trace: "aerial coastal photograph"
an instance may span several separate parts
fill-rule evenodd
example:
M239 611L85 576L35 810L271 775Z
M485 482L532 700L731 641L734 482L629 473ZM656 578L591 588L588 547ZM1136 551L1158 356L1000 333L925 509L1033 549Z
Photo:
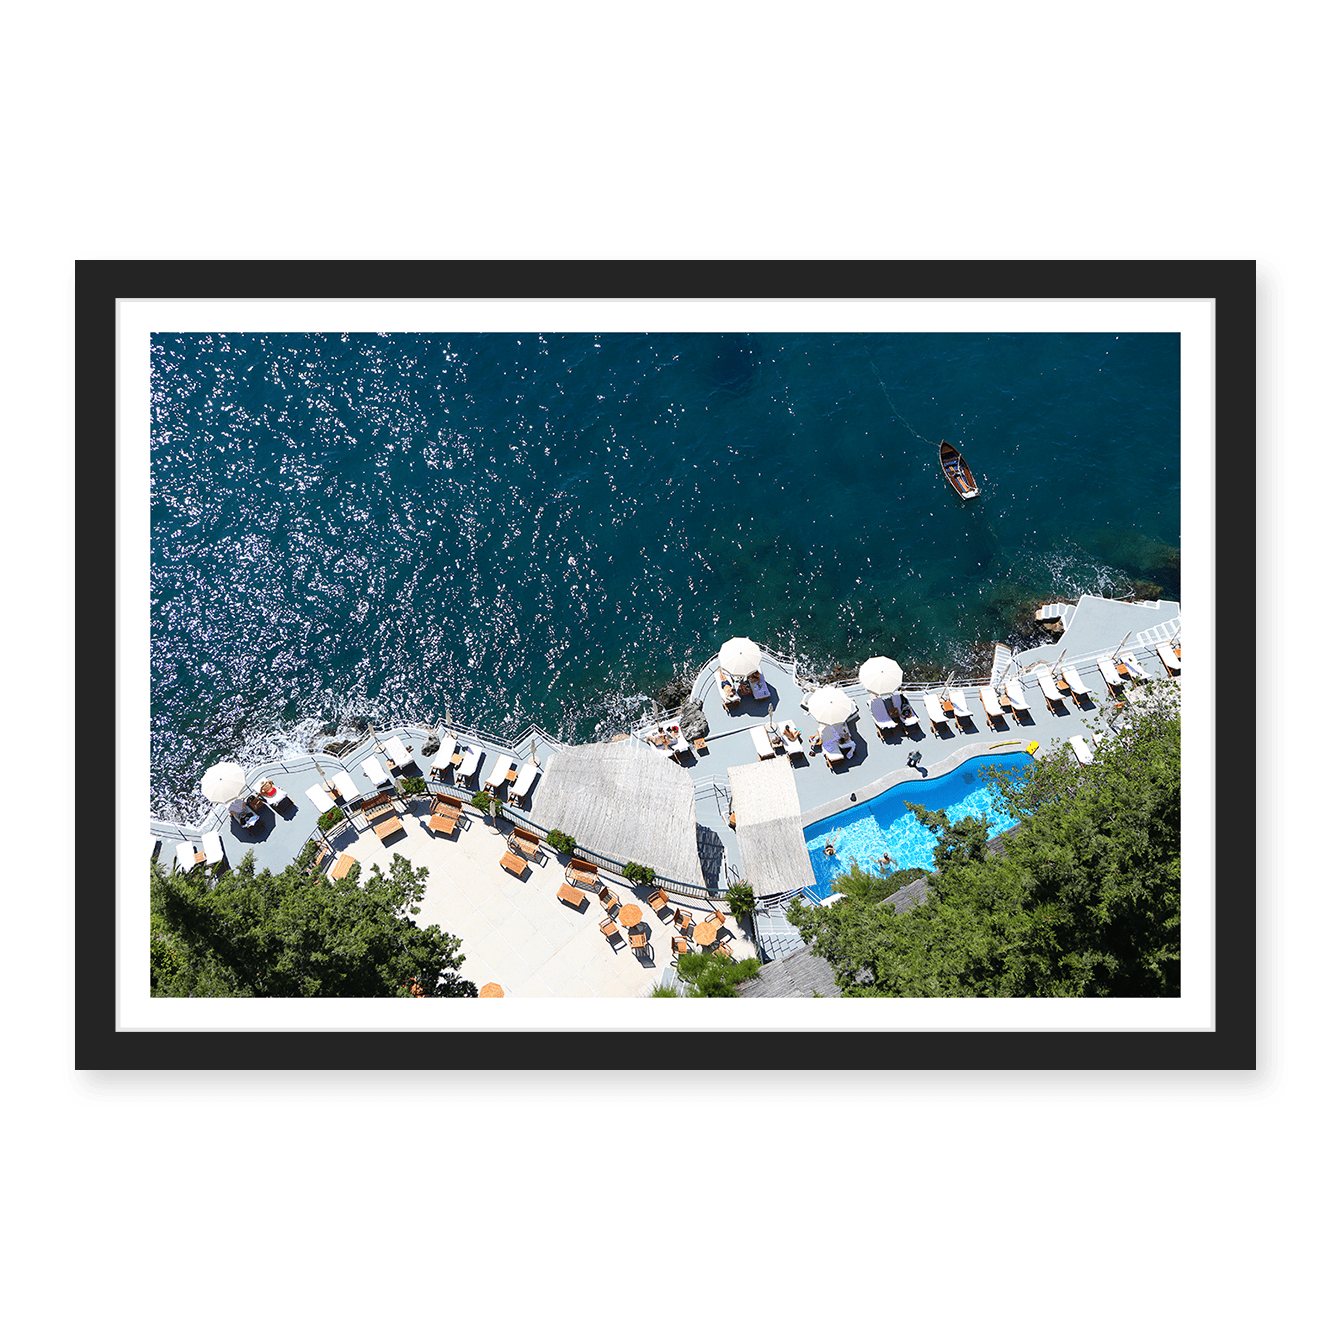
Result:
M1182 604L1180 335L1160 332L156 333L151 342L151 990L153 997L820 998L1163 998L1180 996Z

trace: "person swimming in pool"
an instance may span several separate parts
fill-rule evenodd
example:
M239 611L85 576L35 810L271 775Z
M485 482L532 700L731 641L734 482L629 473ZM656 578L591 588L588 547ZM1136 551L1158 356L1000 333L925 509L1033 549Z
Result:
M835 852L835 839L841 833L838 831L828 838L823 848L823 853L829 857L834 856Z

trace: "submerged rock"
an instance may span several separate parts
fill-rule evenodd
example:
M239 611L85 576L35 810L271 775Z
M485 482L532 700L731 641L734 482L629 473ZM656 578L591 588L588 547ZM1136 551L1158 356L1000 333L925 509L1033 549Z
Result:
M691 692L692 682L679 679L675 679L663 686L656 695L657 700L662 707L667 710L672 710L685 702Z

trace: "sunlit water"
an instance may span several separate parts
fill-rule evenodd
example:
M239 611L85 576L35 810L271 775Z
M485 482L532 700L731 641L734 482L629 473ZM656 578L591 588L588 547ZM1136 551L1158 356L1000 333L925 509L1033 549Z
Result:
M975 659L1031 598L1122 592L1127 578L1149 578L1176 596L1180 513L1178 339L1172 335L159 335L153 340L152 693L154 812L193 816L201 771L220 758L252 758L303 745L319 726L353 716L430 721L444 714L505 733L534 720L565 739L584 740L618 731L666 681L693 673L729 635L744 634L828 668L885 652L918 677ZM964 505L943 482L935 450L941 437L959 445L977 476L982 497Z

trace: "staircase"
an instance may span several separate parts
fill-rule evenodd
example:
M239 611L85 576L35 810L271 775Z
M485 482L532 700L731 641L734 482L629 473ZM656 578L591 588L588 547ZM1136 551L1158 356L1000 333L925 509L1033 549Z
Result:
M990 677L990 684L996 687L998 683L1005 673L1012 660L1012 651L1004 644L995 642L993 662Z

